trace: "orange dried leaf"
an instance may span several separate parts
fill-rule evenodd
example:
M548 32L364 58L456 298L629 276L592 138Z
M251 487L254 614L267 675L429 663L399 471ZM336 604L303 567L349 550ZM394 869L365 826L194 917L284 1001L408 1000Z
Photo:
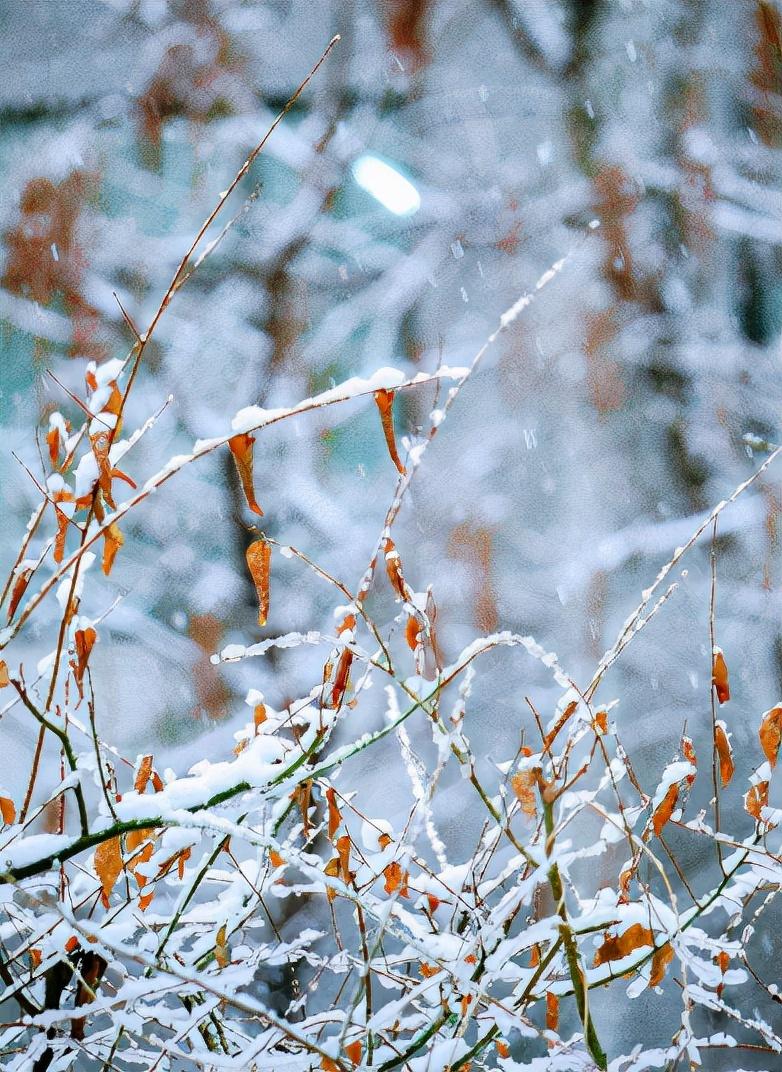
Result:
M345 1046L345 1054L352 1063L353 1065L357 1066L361 1063L362 1049L362 1045L361 1041L357 1040L346 1045Z
M421 623L415 617L410 616L407 621L405 633L406 641L410 649L414 652L420 642L420 639L423 628Z
M768 805L769 781L763 781L752 786L745 795L744 800L745 810L758 821L762 820L761 809Z
M16 808L11 798L4 796L0 796L0 815L4 824L11 825L16 821Z
M393 861L383 869L383 873L385 880L384 888L386 893L392 894L398 890L403 898L408 896L408 890L407 886L408 878L408 873L403 871L400 864L396 861Z
M139 908L143 913L151 903L154 896L154 889L145 894L140 894L139 899Z
M469 1009L469 1007L472 1002L472 995L466 994L468 995L463 995L460 1001L461 1010L461 1014L462 1018L466 1017Z
M144 793L148 782L152 774L153 760L153 754L143 755L134 783L134 788L136 792L140 794Z
M338 1064L335 1061L328 1057L323 1057L321 1061L320 1068L325 1072L340 1072Z
M548 1030L557 1031L559 1020L559 1000L556 994L548 991L546 995L546 1026Z
M437 897L431 894L427 894L427 898L428 906L430 914L433 914L438 908L441 902Z
M423 978L427 979L432 977L440 972L441 968L435 965L431 965L422 961L419 965L419 971Z
M75 951L79 946L79 938L75 935L71 935L65 943L64 948L67 953L71 953Z
M26 568L17 574L13 587L9 604L8 613L8 621L12 620L16 610L25 592L33 573L32 569Z
M608 732L608 713L604 710L600 710L595 715L594 721L596 729L603 735Z
M537 967L540 962L540 944L534 943L530 950L530 958L529 967Z
M240 479L242 487L249 509L258 516L263 516L263 512L255 497L253 481L253 445L256 438L247 433L241 433L229 439L228 445L234 460Z
M720 774L722 787L725 788L730 782L733 776L734 770L734 765L731 747L725 730L724 723L717 722L715 728L715 746L719 760Z
M110 573L115 559L119 549L124 543L124 537L116 523L112 523L103 533L104 541L104 545L102 563L102 571L107 577Z
M270 862L273 868L277 868L284 865L285 861L281 854L279 854L275 849L269 849L269 856Z
M333 787L329 787L326 792L328 809L328 838L332 840L342 821L342 818L336 800L336 793Z
M55 426L50 428L46 435L46 440L49 452L50 459L52 467L56 469L58 467L58 463L60 448L60 435L59 428Z
M763 713L759 734L760 743L764 753L772 768L776 766L782 735L782 703Z
M74 638L76 657L76 663L74 667L74 675L80 695L83 695L83 678L86 671L91 652L95 643L97 636L95 629L91 627L76 630Z
M712 684L716 691L717 698L720 704L726 703L730 698L730 693L728 669L721 649L715 648L713 652L712 677Z
M607 937L595 954L594 967L610 961L622 959L641 947L654 944L652 931L639 923L634 923L623 934Z
M340 656L335 673L334 681L332 686L329 707L335 709L339 709L343 701L345 693L348 687L350 670L354 656L353 652L348 648L344 648Z
M7 664L4 660L0 660L0 688L4 688L9 685L10 681Z
M258 623L261 627L266 624L269 612L269 602L271 546L265 539L260 539L253 542L246 551L246 559L251 576L256 589L259 605Z
M390 456L400 474L405 475L406 470L397 452L393 420L393 404L395 391L382 389L374 393L374 397L380 414L383 431Z
M35 971L40 965L42 961L42 953L41 949L37 947L32 947L29 951L32 971Z
M266 721L267 717L266 708L264 704L259 704L254 707L254 727L256 732L262 724Z
M57 525L57 532L55 538L53 556L55 562L59 564L63 560L65 549L67 530L69 520L65 514L55 505L55 513Z
M93 454L95 458L98 470L98 484L108 505L114 509L114 504L112 496L112 468L109 455L111 443L111 437L105 432L100 432L90 437Z
M401 559L394 543L390 538L384 538L383 549L385 560L386 570L390 583L402 601L406 600L406 583L403 576L401 563Z
M534 789L536 782L535 773L531 770L524 770L516 773L511 780L511 785L514 793L521 806L522 812L529 817L534 817L536 813Z
M673 783L668 789L662 801L655 810L652 820L653 828L655 835L659 837L662 830L666 824L670 819L672 814L676 807L679 793L679 787L678 783Z
M350 859L351 841L349 835L344 835L337 839L336 846L340 862L340 876L345 883L349 884L352 878L349 866Z
M340 877L341 871L341 860L337 857L328 861L324 869L324 873L331 878ZM326 889L327 900L332 903L337 895L337 890L327 884Z
M649 984L650 987L655 987L660 985L664 978L668 964L673 960L674 952L670 942L656 949L652 959L651 970Z
M503 1040L495 1040L495 1045L499 1058L506 1059L510 1057L511 1051L509 1044Z
M104 907L108 908L110 894L123 868L121 848L119 837L114 837L98 845L95 852L94 863L95 872L101 883L101 897Z

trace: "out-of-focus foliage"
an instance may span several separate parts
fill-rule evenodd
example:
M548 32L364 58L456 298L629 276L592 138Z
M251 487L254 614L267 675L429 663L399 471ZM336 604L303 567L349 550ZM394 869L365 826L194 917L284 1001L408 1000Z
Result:
M138 485L199 438L231 435L230 417L245 406L286 407L348 378L392 365L405 375L468 364L501 315L561 257L564 267L503 334L461 393L404 502L393 533L413 591L432 589L442 661L449 665L477 634L508 628L555 650L577 682L586 683L644 588L714 506L753 473L780 435L782 12L773 0L571 0L462 0L250 3L233 0L33 0L0 8L1 327L4 521L0 560L4 580L52 465L48 435L64 413L76 428L88 369L125 356L151 318L189 242L249 151L336 31L343 35L335 54L273 136L226 209L237 221L172 301L149 343L123 418L128 435L171 399L127 460L127 473ZM242 700L251 688L280 713L323 675L323 650L311 643L231 664L210 661L217 650L290 632L336 634L347 600L298 560L275 556L274 595L264 619L245 555L261 528L355 590L382 528L398 474L376 406L346 403L266 427L252 446L252 478L262 519L250 507L241 450L215 449L142 501L108 544L116 559L82 611L99 622L99 641L88 655L100 736L130 755L150 753L181 771L198 758L224 758L245 721ZM729 665L733 779L722 811L746 821L741 794L759 761L757 727L782 693L778 471L772 468L719 518L715 538L690 552L678 589L611 670L616 723L650 801L686 730L699 756L712 749L711 686L715 640ZM536 730L525 696L550 718L562 693L543 666L492 654L470 697L469 738L481 780ZM468 782L447 767L431 809L452 857L469 857L486 816ZM2 692L0 788L20 808L39 731L19 697ZM607 1016L602 1041L612 1053L629 1052L635 1039L667 1046L680 1020L680 1003L642 995L629 1025ZM385 775L398 746L383 740L365 756L359 807L403 827L408 785ZM47 704L46 675L63 608L51 597L14 642L14 662ZM358 183L357 161L380 159L413 184L420 207L398 216ZM429 420L433 388L397 393L392 410L400 464ZM720 880L715 854L682 837L676 858L709 889ZM60 742L47 735L31 807L41 806L60 779ZM383 725L385 696L364 699L348 739ZM370 594L372 620L388 626L396 612L391 589ZM678 779L653 804L655 836L678 803ZM690 818L707 806L713 791L704 770L689 792ZM426 751L430 728L410 723L412 746ZM58 512L64 554L75 548L73 527ZM710 630L711 547L720 563ZM58 830L57 808L47 808L34 829ZM279 981L281 1007L296 996L289 976ZM770 802L760 777L747 807ZM726 1030L726 1014L713 1010L709 1031Z

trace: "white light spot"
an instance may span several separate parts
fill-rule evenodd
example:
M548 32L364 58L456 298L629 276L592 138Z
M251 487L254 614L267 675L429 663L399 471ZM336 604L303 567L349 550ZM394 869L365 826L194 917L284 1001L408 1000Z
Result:
M404 216L413 214L420 208L421 198L413 184L391 165L371 154L365 154L358 158L353 165L352 171L356 182L387 209L397 215Z
M626 44L626 49L629 60L633 63L636 62L637 56L636 48L634 42L630 39Z

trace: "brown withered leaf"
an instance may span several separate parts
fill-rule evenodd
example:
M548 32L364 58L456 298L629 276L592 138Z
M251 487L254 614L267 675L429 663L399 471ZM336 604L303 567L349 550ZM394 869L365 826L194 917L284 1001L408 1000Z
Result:
M324 868L324 872L327 876L339 878L341 873L341 862L338 856L328 861ZM325 889L328 901L332 903L337 895L337 891L332 887L327 885Z
M655 987L660 985L664 979L667 967L674 957L674 952L670 942L656 949L652 959L651 971L649 982L649 987Z
M112 494L112 468L109 455L111 443L111 438L107 432L102 431L89 437L98 470L98 485L107 504L113 509L115 505Z
M223 924L219 929L215 938L215 961L220 969L227 967L230 962L230 955L227 943L227 925Z
M406 593L407 589L402 570L401 559L394 543L388 536L383 542L383 550L387 575L392 586L401 600L405 601L407 597Z
M725 788L730 782L734 773L734 765L732 751L726 731L725 724L719 720L715 726L715 746L719 762L720 774L722 787Z
M534 788L536 784L536 776L534 770L522 770L513 775L511 779L511 785L514 793L521 806L522 812L529 817L534 818L536 811Z
M772 768L776 766L782 735L782 703L767 711L763 714L759 731L759 739L764 753Z
M8 621L11 621L22 598L33 574L33 570L29 568L25 568L16 575L16 579L13 586L8 609Z
M74 637L76 660L74 667L74 675L80 696L83 696L83 678L87 668L91 652L94 646L97 636L95 629L91 627L76 630Z
M362 1044L360 1040L356 1040L344 1046L345 1054L354 1066L358 1066L361 1062L362 1050Z
M103 533L104 543L102 562L102 571L107 577L110 573L115 559L119 549L124 543L124 537L116 523L112 523Z
M769 781L762 781L750 787L744 798L744 802L745 810L758 821L762 821L761 809L768 805Z
M101 899L104 907L108 908L110 894L123 868L121 846L119 837L114 837L103 842L97 846L94 859L94 866L96 874L101 883Z
M595 955L594 963L595 967L607 962L622 959L641 947L654 944L652 931L639 923L635 923L620 935L607 936Z
M335 834L341 824L342 820L341 814L336 799L336 793L333 787L328 787L326 792L328 811L328 835L329 839L333 840Z
M134 788L136 792L140 794L144 793L148 782L152 774L153 764L153 754L147 754L142 757L138 772L134 781Z
M254 490L253 477L253 445L255 441L255 437L248 433L241 433L229 439L228 445L234 460L248 507L254 513L259 516L263 516L263 512L256 499Z
M6 796L0 795L0 815L4 824L11 825L16 821L16 809L12 799Z
M10 681L7 664L4 660L0 660L0 688L4 688L9 685Z
M559 1019L559 998L552 991L547 991L546 996L546 1026L548 1030L555 1031L558 1029Z
M384 435L390 456L400 474L405 475L406 470L398 454L396 445L393 418L393 403L395 395L395 391L382 389L373 394L379 411Z
M405 636L408 647L413 651L417 648L423 628L422 624L414 616L409 616L406 625Z
M348 648L344 648L337 663L334 680L331 690L330 702L327 706L333 709L338 710L341 706L348 687L350 671L354 656L353 652Z
M69 520L65 513L59 507L55 505L55 513L57 525L57 531L55 538L53 556L55 562L59 564L63 561L65 550L67 531Z
M246 561L256 590L259 603L258 624L263 627L268 619L270 600L270 577L271 545L264 539L259 539L250 544L246 552Z
M46 435L46 440L48 448L51 464L54 469L58 469L58 464L60 449L60 432L58 427L55 426L50 428Z
M336 847L340 863L340 876L345 883L349 884L352 879L349 865L350 859L351 841L349 835L343 835L336 840Z
M401 897L408 897L408 892L407 882L409 877L407 871L403 872L402 868L398 861L392 861L383 871L385 882L384 886L385 892L391 894L399 889Z
M715 648L713 652L712 677L712 683L716 693L718 701L721 705L727 702L730 698L729 676L726 662L723 653L720 648Z
M668 789L663 799L654 812L652 819L652 824L655 835L659 837L662 830L669 820L677 805L679 792L679 787L678 783L673 783Z

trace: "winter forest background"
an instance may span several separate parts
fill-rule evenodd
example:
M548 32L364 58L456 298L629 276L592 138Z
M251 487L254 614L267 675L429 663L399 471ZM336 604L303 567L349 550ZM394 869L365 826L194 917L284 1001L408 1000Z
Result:
M237 220L170 304L146 350L122 418L129 433L165 407L122 466L139 485L199 439L229 435L231 418L246 406L287 407L351 378L393 366L408 380L443 365L465 367L525 291L535 297L504 330L458 395L407 493L392 532L412 591L433 593L441 661L449 666L474 639L504 630L533 638L584 686L653 578L719 502L756 471L779 440L782 210L782 8L772 0L9 0L0 5L0 484L3 494L0 566L5 581L51 469L45 436L57 411L77 427L88 368L128 354L137 328L147 327L183 254L237 169L336 33L342 38L238 186L221 221ZM89 662L99 735L131 761L150 753L160 774L230 757L254 702L279 713L321 681L346 599L298 558L273 553L268 624L258 626L258 598L244 558L256 525L355 590L373 553L398 481L372 399L318 409L257 432L253 471L262 520L250 513L231 453L224 447L185 467L128 515L114 569L95 576L79 610L100 624ZM721 807L738 838L752 832L741 794L762 760L757 724L782 695L781 492L779 462L729 505L669 577L679 586L616 662L600 691L650 799L687 733L701 762L683 820L711 807L713 628L730 669L731 703L725 708L737 773ZM488 784L524 739L535 751L535 721L525 697L550 720L564 691L543 662L501 646L481 657L463 721L479 778ZM745 971L730 1001L764 1026L756 1035L712 1002L689 1012L698 1038L729 1032L746 1048L704 1047L694 1068L777 1069L778 1001ZM629 999L624 984L589 997L608 1057L668 1046L683 1022L681 988L672 982ZM349 777L362 812L404 829L412 791L395 734L362 753ZM458 764L444 767L429 816L451 860L468 858L481 838L487 812ZM17 692L0 692L0 794L22 807L39 729ZM21 663L30 688L45 671L64 608L52 595L3 653L12 676ZM402 460L427 430L445 382L397 392L392 413ZM477 1053L475 1067L588 1069L595 1053L515 1041L512 1055ZM706 890L718 874L713 844L672 826L667 841L685 878ZM96 1016L96 1049L55 1049L52 1067L126 1068L113 1026ZM285 956L241 985L282 1015L303 986ZM780 914L772 896L754 936L752 967L767 984L778 978ZM282 900L275 911L291 934L332 927L324 893ZM571 897L615 885L622 845L573 866ZM380 680L338 730L341 744L384 726L387 698ZM1 1035L8 1069L36 1068L43 1035L12 1024ZM227 646L313 630L325 637L234 662L210 659ZM62 778L60 740L47 733L30 808L45 804ZM370 598L373 621L397 643L406 628L392 587L378 583ZM431 725L421 711L406 724L419 769L432 774ZM204 1044L201 1067L251 1067L230 1039L220 1056ZM458 1068L464 1052L419 1051L410 1069ZM22 929L16 907L0 920L0 949L11 958ZM58 833L58 804L42 807L28 833ZM267 1068L318 1068L281 1053ZM581 1030L562 998L563 1039ZM20 1012L8 994L2 1019L17 1023ZM158 1067L192 1067L169 1052ZM554 279L535 285L563 257ZM768 805L782 804L772 779Z

